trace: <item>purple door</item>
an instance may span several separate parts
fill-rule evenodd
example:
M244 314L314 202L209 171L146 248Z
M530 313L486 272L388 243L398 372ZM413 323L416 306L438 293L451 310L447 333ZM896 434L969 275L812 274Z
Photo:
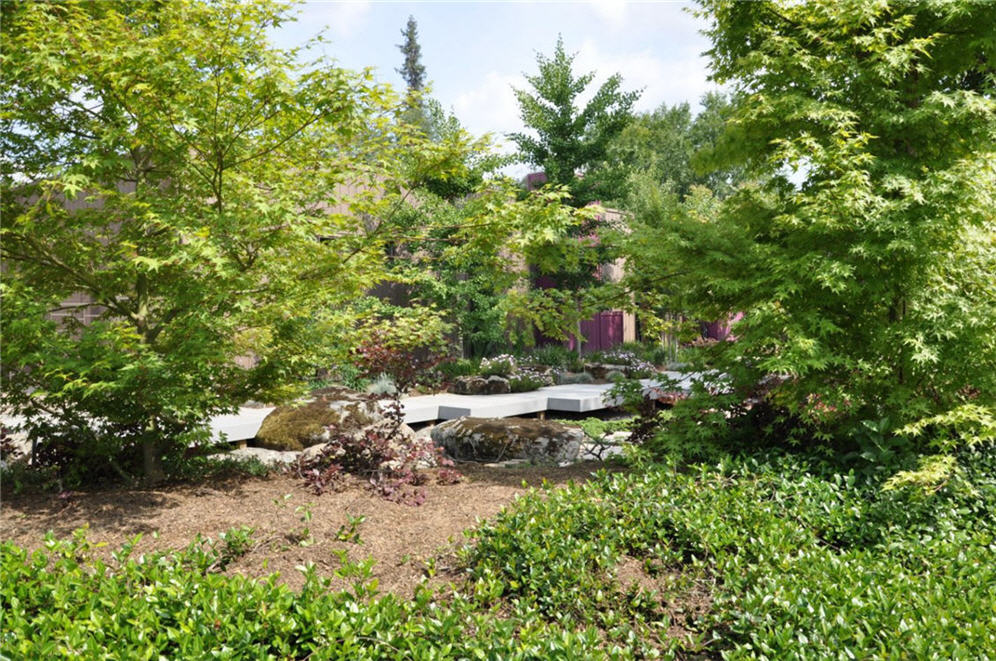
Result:
M597 313L589 320L582 321L580 330L585 339L582 348L582 352L592 352L605 350L621 344L623 340L623 312L616 310ZM569 345L573 348L573 338Z

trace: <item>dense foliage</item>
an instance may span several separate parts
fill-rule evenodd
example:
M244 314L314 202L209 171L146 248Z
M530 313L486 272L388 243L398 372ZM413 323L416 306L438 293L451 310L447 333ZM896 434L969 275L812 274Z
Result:
M287 18L287 7L279 3L3 3L2 142L4 301L2 356L5 370L4 404L27 420L26 431L38 444L38 461L56 466L70 483L145 475L151 482L161 478L190 445L207 440L205 421L250 399L276 401L294 394L316 366L343 363L359 340L360 320L378 313L370 288L394 275L394 263L442 224L437 234L498 255L553 236L574 218L555 198L519 202L505 185L481 181L486 141L475 141L444 116L434 117L431 134L404 121L407 106L366 74L353 74L322 60L304 62L305 51L276 49L266 35ZM484 186L472 213L489 227L446 226L453 216L425 214L414 224L409 210L434 193L458 196Z
M732 658L763 656L770 658L886 657L901 650L916 657L983 657L994 644L994 532L992 515L996 500L992 448L962 457L960 480L929 496L917 487L882 491L879 483L808 460L789 456L732 460L688 470L658 467L637 475L606 477L592 484L527 499L475 533L477 544L467 556L477 592L508 601L519 612L537 612L560 624L597 622L605 631L624 633L635 624L645 645L670 625L663 616L704 585L712 600L709 614L685 624L695 634L684 642L692 649L722 652ZM654 594L607 587L622 556L637 559L660 592Z
M424 228L405 243L404 256L395 261L390 277L411 287L412 301L439 309L454 326L467 357L493 353L507 344L533 343L532 327L536 326L552 335L564 336L576 327L579 293L533 290L531 264L542 263L550 267L593 268L594 251L570 250L577 242L571 237L596 218L595 209L574 209L564 188L549 187L524 194L509 180L488 180L469 198L451 202L423 193L419 207L410 209L407 223ZM584 297L584 312L589 308L591 297Z
M717 92L712 92L702 96L700 112L693 116L690 105L686 102L671 106L664 104L650 112L636 114L621 132L610 142L607 152L610 165L624 170L619 178L625 184L612 196L613 204L623 204L632 183L625 181L634 177L660 184L665 184L682 198L690 192L692 186L704 186L721 196L727 196L742 180L745 174L741 168L721 169L710 163L709 157L718 144L734 106L727 96Z
M754 179L717 207L705 192L682 201L645 197L647 207L664 209L658 231L638 235L645 241L633 261L649 292L674 299L692 318L716 320L744 314L733 330L737 341L718 343L707 352L707 363L730 378L706 395L732 391L726 402L738 416L751 400L763 399L776 414L757 428L784 432L800 441L819 440L852 449L869 441L869 424L888 442L946 452L961 444L981 442L996 436L996 278L996 205L996 79L996 10L990 3L736 2L703 2L714 46L711 52L716 79L734 87L738 104L715 154L720 160L746 169ZM719 402L692 400L686 430L723 432L726 417L709 418Z
M549 183L568 188L576 205L581 206L593 201L613 198L613 182L599 177L599 169L604 163L610 141L620 133L630 120L632 107L641 92L622 92L622 77L618 74L613 75L597 89L591 99L582 107L578 105L578 98L583 95L594 79L594 73L586 73L576 77L572 69L574 57L565 51L562 38L558 38L553 57L537 54L538 73L525 78L533 90L515 90L523 123L528 132L513 133L509 137L517 144L521 159L542 169Z
M98 470L135 473L139 445L147 478L160 477L162 460L200 437L204 420L254 397L280 397L286 385L301 377L329 345L320 339L350 317L351 303L382 275L381 245L390 231L390 209L402 196L407 175L448 162L447 145L428 145L394 121L394 98L368 79L319 62L299 64L300 53L268 46L266 31L284 20L286 8L273 3L165 3L4 3L2 91L4 304L3 361L6 369L5 402L29 419L29 433L44 444L60 443L59 460ZM375 181L384 195L343 199L337 186ZM404 172L379 166L401 152ZM45 316L54 309L69 314L61 322ZM350 213L335 212L333 204L350 207ZM93 322L79 323L88 309ZM80 293L85 302L66 303Z
M736 459L713 456L709 465L655 465L627 474L603 474L587 484L532 493L471 534L475 544L462 553L468 576L449 597L419 589L412 601L374 594L361 565L343 565L336 573L356 580L353 592L329 594L312 566L298 595L274 583L218 574L253 543L249 530L231 531L216 544L198 542L185 551L131 556L127 547L108 562L96 560L86 541L48 542L48 551L29 554L7 542L2 551L3 654L23 658L74 652L89 657L159 654L189 658L210 655L370 658L640 658L701 653L741 658L983 658L996 646L996 457L992 445L959 455L955 479L931 493L915 485L883 489L881 477L845 472L814 457L779 454Z
M0 653L9 658L47 658L76 655L86 658L230 658L399 659L492 658L512 659L599 658L597 634L510 620L476 609L466 598L444 603L423 589L410 602L388 595L374 597L375 587L367 581L369 565L346 563L337 572L355 581L353 592L328 592L327 580L319 577L314 566L300 568L307 574L304 588L297 594L273 581L221 575L220 571L252 547L251 530L232 530L216 543L198 541L177 554L156 552L134 557L131 543L115 553L111 562L95 559L92 547L84 538L48 543L48 550L30 554L5 542L1 551L3 625L0 637Z

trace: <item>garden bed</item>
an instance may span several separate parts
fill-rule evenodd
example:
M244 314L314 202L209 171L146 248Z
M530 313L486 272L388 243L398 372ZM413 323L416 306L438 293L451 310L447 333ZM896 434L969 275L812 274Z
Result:
M355 562L372 556L377 562L372 571L382 591L408 596L426 575L446 579L447 555L464 542L462 532L499 511L530 486L538 486L545 480L556 485L585 480L602 465L594 461L565 467L537 466L491 468L470 464L459 466L466 479L455 485L428 484L425 504L415 507L393 503L370 491L363 480L350 478L345 490L314 496L295 475L275 475L269 478L234 479L207 486L184 485L154 490L114 490L74 493L65 498L50 494L16 496L5 499L0 515L5 540L30 549L42 547L44 535L50 531L60 538L70 536L74 530L88 525L90 542L107 542L101 551L107 555L130 538L142 534L137 552L183 548L199 535L214 538L230 528L254 527L256 548L227 569L255 578L280 571L280 581L295 589L303 584L302 574L294 568L312 561L323 575L331 576L340 563L334 552L342 550ZM359 541L338 539L350 537L351 520L366 517L354 529Z

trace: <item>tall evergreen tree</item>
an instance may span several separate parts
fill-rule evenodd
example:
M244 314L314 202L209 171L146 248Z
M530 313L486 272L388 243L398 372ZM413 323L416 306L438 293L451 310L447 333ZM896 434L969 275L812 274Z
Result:
M401 31L405 41L397 46L404 56L404 62L402 68L395 70L404 77L409 94L421 92L425 84L425 68L421 63L421 49L418 41L417 22L410 14L405 29Z

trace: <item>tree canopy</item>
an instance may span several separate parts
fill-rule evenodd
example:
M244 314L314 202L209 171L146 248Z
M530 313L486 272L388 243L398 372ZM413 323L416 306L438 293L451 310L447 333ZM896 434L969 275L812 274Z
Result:
M738 2L704 0L702 15L711 21L712 59L716 81L733 86L739 101L717 154L718 162L748 169L759 180L736 191L713 217L661 230L657 264L663 282L692 294L685 299L704 319L745 313L734 329L737 340L713 348L711 363L727 374L740 402L764 382L767 401L794 419L803 435L863 445L901 443L945 449L994 437L996 384L996 214L996 7L988 3Z
M701 112L693 116L690 105L686 102L671 106L664 104L650 112L636 114L632 120L610 144L608 150L608 163L624 171L619 178L624 180L633 174L645 177L658 184L667 182L680 197L688 195L692 186L705 186L721 197L725 197L742 181L744 174L741 168L720 169L712 166L710 157L719 144L734 106L728 96L718 92L709 92L701 98ZM627 196L627 185L612 199L621 200Z
M537 53L538 74L526 76L532 91L515 89L523 123L530 132L517 132L508 136L517 144L522 160L543 169L550 183L568 187L577 206L612 195L611 187L599 180L598 169L605 159L610 141L622 131L630 119L632 106L640 95L640 91L622 92L622 76L614 74L598 88L589 102L581 107L577 101L594 80L594 73L586 73L576 77L573 71L574 56L565 51L562 38L558 38L552 58Z
M29 418L34 436L56 444L58 425L69 453L100 453L122 472L132 472L130 450L143 449L145 473L155 475L164 454L181 451L202 434L207 416L230 411L249 398L279 399L330 352L347 352L357 300L385 274L384 246L403 230L393 219L417 182L461 168L463 139L430 143L397 119L401 106L388 89L321 60L302 63L302 52L269 45L266 32L287 18L283 4L231 2L211 3L4 3L0 143L2 147L4 302L2 355L6 373L4 402ZM88 307L96 319L84 326L73 313ZM70 313L61 323L45 315L61 308ZM83 293L84 303L65 303Z

